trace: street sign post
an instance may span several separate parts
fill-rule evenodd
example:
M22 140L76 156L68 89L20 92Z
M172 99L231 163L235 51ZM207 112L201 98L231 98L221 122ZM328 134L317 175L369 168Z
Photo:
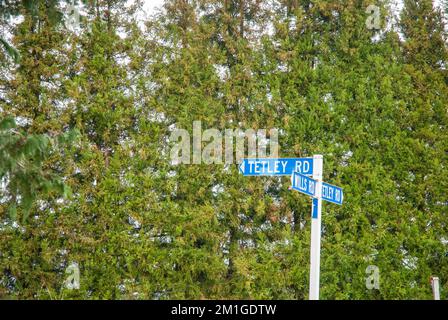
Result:
M322 199L342 206L343 198L343 190L339 187L322 182L323 170L323 155L315 155L313 158L313 172L312 179L302 174L295 172L291 175L291 189L301 192L313 197L312 201L311 224L311 238L310 261L310 275L309 298L311 300L319 300L320 268L321 229Z
M440 293L439 278L434 276L431 276L430 281L431 279L431 285L433 293L433 296L434 300L440 300Z
M244 158L239 167L239 171L245 176L290 176L294 172L298 172L307 175L313 175L313 158Z
M310 271L309 294L309 300L319 300L320 265L321 232L321 222L322 200L321 196L322 190L323 162L323 155L313 155L313 161L314 166L313 171L313 179L317 181L315 196L313 202L311 216L312 216L311 223L311 237L310 260Z
M269 158L262 158L244 159L239 167L239 171L245 176L278 176L291 175L291 189L298 191L312 197L311 228L310 270L309 300L319 300L320 262L321 234L321 223L322 199L342 206L343 198L343 192L342 188L322 182L323 172L323 155L315 155L311 158L281 158L277 159Z

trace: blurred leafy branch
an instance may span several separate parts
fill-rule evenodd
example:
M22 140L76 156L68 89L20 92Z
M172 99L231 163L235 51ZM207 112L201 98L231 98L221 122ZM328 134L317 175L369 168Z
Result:
M27 134L21 131L13 117L6 117L0 121L0 201L9 203L8 213L11 220L17 220L17 209L19 208L23 211L22 219L22 223L26 221L33 203L39 195L61 195L65 198L69 196L71 192L69 187L64 183L62 179L50 169L44 167L45 160L54 152L73 143L78 139L79 133L76 129L66 132L55 137L51 137L45 134Z

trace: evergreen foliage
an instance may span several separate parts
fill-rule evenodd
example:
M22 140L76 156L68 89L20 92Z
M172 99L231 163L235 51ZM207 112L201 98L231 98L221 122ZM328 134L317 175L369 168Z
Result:
M391 1L379 1L381 29L366 28L368 1L340 0L166 0L162 9L141 23L142 1L108 0L85 1L79 31L65 29L63 9L68 1L35 1L7 1L0 14L1 23L13 32L11 44L1 33L0 94L0 297L27 299L89 298L93 299L307 299L309 274L310 198L288 190L289 177L242 177L236 164L173 164L170 159L169 140L173 128L184 128L192 135L194 121L201 120L203 130L280 128L280 157L301 157L324 154L324 181L344 187L344 206L324 204L321 262L321 299L431 299L430 275L440 277L442 298L448 293L448 111L446 25L443 12L429 0L406 0L397 24L392 23ZM64 288L65 269L73 261L80 266L80 290ZM368 265L377 265L380 271L380 290L368 290L365 285ZM22 17L18 23L12 23L8 16Z

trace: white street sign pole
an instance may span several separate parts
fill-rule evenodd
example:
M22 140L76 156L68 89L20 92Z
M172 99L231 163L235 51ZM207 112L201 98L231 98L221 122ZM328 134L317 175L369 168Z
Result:
M320 258L321 236L321 229L322 189L323 167L323 155L313 155L313 179L317 180L315 198L313 201L311 216L311 239L310 262L310 271L309 300L319 300L319 290L320 268ZM317 218L316 214L315 210L317 210Z
M440 293L439 282L439 278L437 277L431 277L431 283L433 294L434 301L435 300L440 300Z

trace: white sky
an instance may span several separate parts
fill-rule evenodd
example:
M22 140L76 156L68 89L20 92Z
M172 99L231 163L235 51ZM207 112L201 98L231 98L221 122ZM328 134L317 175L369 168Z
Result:
M144 5L144 9L147 15L148 13L149 15L153 13L155 8L163 6L164 0L145 0L143 1Z

